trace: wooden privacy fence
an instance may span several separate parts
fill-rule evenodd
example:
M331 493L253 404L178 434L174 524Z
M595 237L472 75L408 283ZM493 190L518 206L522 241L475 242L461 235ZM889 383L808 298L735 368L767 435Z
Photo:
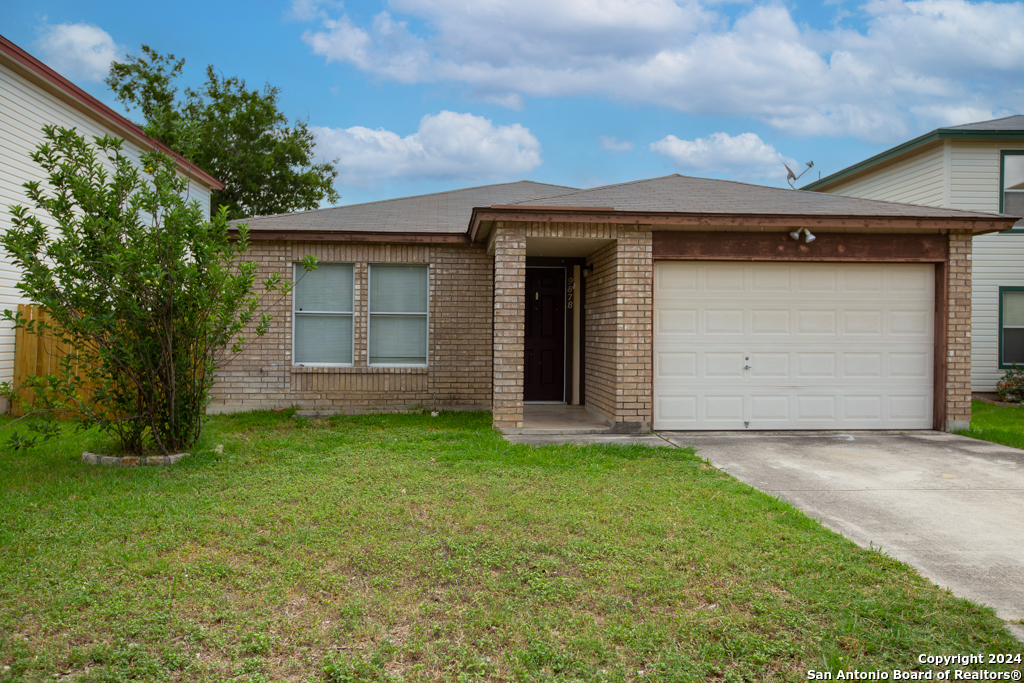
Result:
M29 388L21 389L24 378L30 375L43 375L59 372L61 360L69 354L72 346L55 338L49 330L41 335L19 327L16 331L13 386L17 390L17 394L10 407L10 414L17 416L25 414L21 402L27 402L30 406L34 402L35 392ZM47 321L48 317L41 307L33 305L18 304L18 311L25 320ZM94 388L85 373L83 367L74 367L81 388L80 396L85 399L89 398Z

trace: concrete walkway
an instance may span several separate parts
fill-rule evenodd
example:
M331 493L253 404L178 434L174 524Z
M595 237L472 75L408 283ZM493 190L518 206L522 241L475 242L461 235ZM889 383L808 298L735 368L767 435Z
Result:
M869 432L831 433L783 432L775 433L662 432L652 436L601 435L508 437L525 443L592 442L635 442L697 447L699 456L748 484L787 501L864 548L874 546L917 569L921 574L957 595L994 607L1001 618L1008 621L1024 619L1024 451L941 432L891 433ZM1008 625L1018 638L1024 640L1024 626Z

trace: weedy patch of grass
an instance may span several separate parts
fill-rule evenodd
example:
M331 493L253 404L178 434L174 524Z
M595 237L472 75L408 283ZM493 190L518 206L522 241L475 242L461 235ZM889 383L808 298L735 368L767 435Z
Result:
M532 447L507 443L489 428L488 414L394 415L308 419L270 412L211 418L195 454L173 467L106 468L81 464L81 451L100 448L96 434L26 452L0 452L0 681L150 681L570 681L805 680L807 669L916 669L918 653L1020 652L992 611L953 597L886 555L858 548L779 500L752 490L684 449L605 445Z
M958 430L958 434L1009 446L1024 449L1024 406L996 406L973 400L970 428L966 430Z

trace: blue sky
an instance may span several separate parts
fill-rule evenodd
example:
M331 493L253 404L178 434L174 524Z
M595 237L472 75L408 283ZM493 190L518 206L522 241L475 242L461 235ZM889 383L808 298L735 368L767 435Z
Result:
M284 0L230 4L181 0L172 4L46 0L15 4L8 0L0 19L0 32L112 107L123 112L102 82L110 61L145 45L187 59L183 85L200 85L207 63L258 88L267 82L281 89L281 107L289 118L304 118L317 131L319 155L339 161L338 189L345 204L521 179L586 187L679 173L784 186L784 162L795 168L813 159L815 166L798 184L830 173L934 128L1022 113L1024 103L1024 4L938 0L801 3L661 0L386 0L382 1Z

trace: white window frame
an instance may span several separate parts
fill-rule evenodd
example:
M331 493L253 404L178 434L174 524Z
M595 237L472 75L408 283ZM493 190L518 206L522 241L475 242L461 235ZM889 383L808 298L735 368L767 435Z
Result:
M998 292L998 320L999 324L998 333L998 367L1001 369L1008 369L1021 366L1021 363L1005 362L1006 351L1005 346L1005 330L1010 329L1020 329L1024 326L1016 325L1006 325L1004 321L1004 312L1005 294L1012 292L1018 294L1024 292L1024 287L1020 286L1000 286Z
M293 366L306 367L353 367L355 359L355 312L356 306L355 273L356 269L354 263L340 262L332 262L319 265L346 265L352 267L352 299L350 312L328 311L296 311L296 299L293 288L291 296L292 305L291 360ZM352 334L351 345L353 362L348 363L321 363L299 362L295 361L296 341L296 327L297 317L304 315L326 315L348 317L352 320ZM305 272L301 263L297 262L293 264L293 282L298 283L300 276L297 271Z
M368 367L396 367L425 368L429 367L431 342L430 330L431 280L431 267L428 263L383 262L368 264L366 286L366 358ZM424 316L426 327L424 363L403 364L391 363L370 363L371 329L371 319L374 315L383 316L393 315L398 316ZM371 272L374 266L408 266L421 267L426 270L426 289L427 297L425 313L374 313L371 308L372 295L371 290L372 277Z

